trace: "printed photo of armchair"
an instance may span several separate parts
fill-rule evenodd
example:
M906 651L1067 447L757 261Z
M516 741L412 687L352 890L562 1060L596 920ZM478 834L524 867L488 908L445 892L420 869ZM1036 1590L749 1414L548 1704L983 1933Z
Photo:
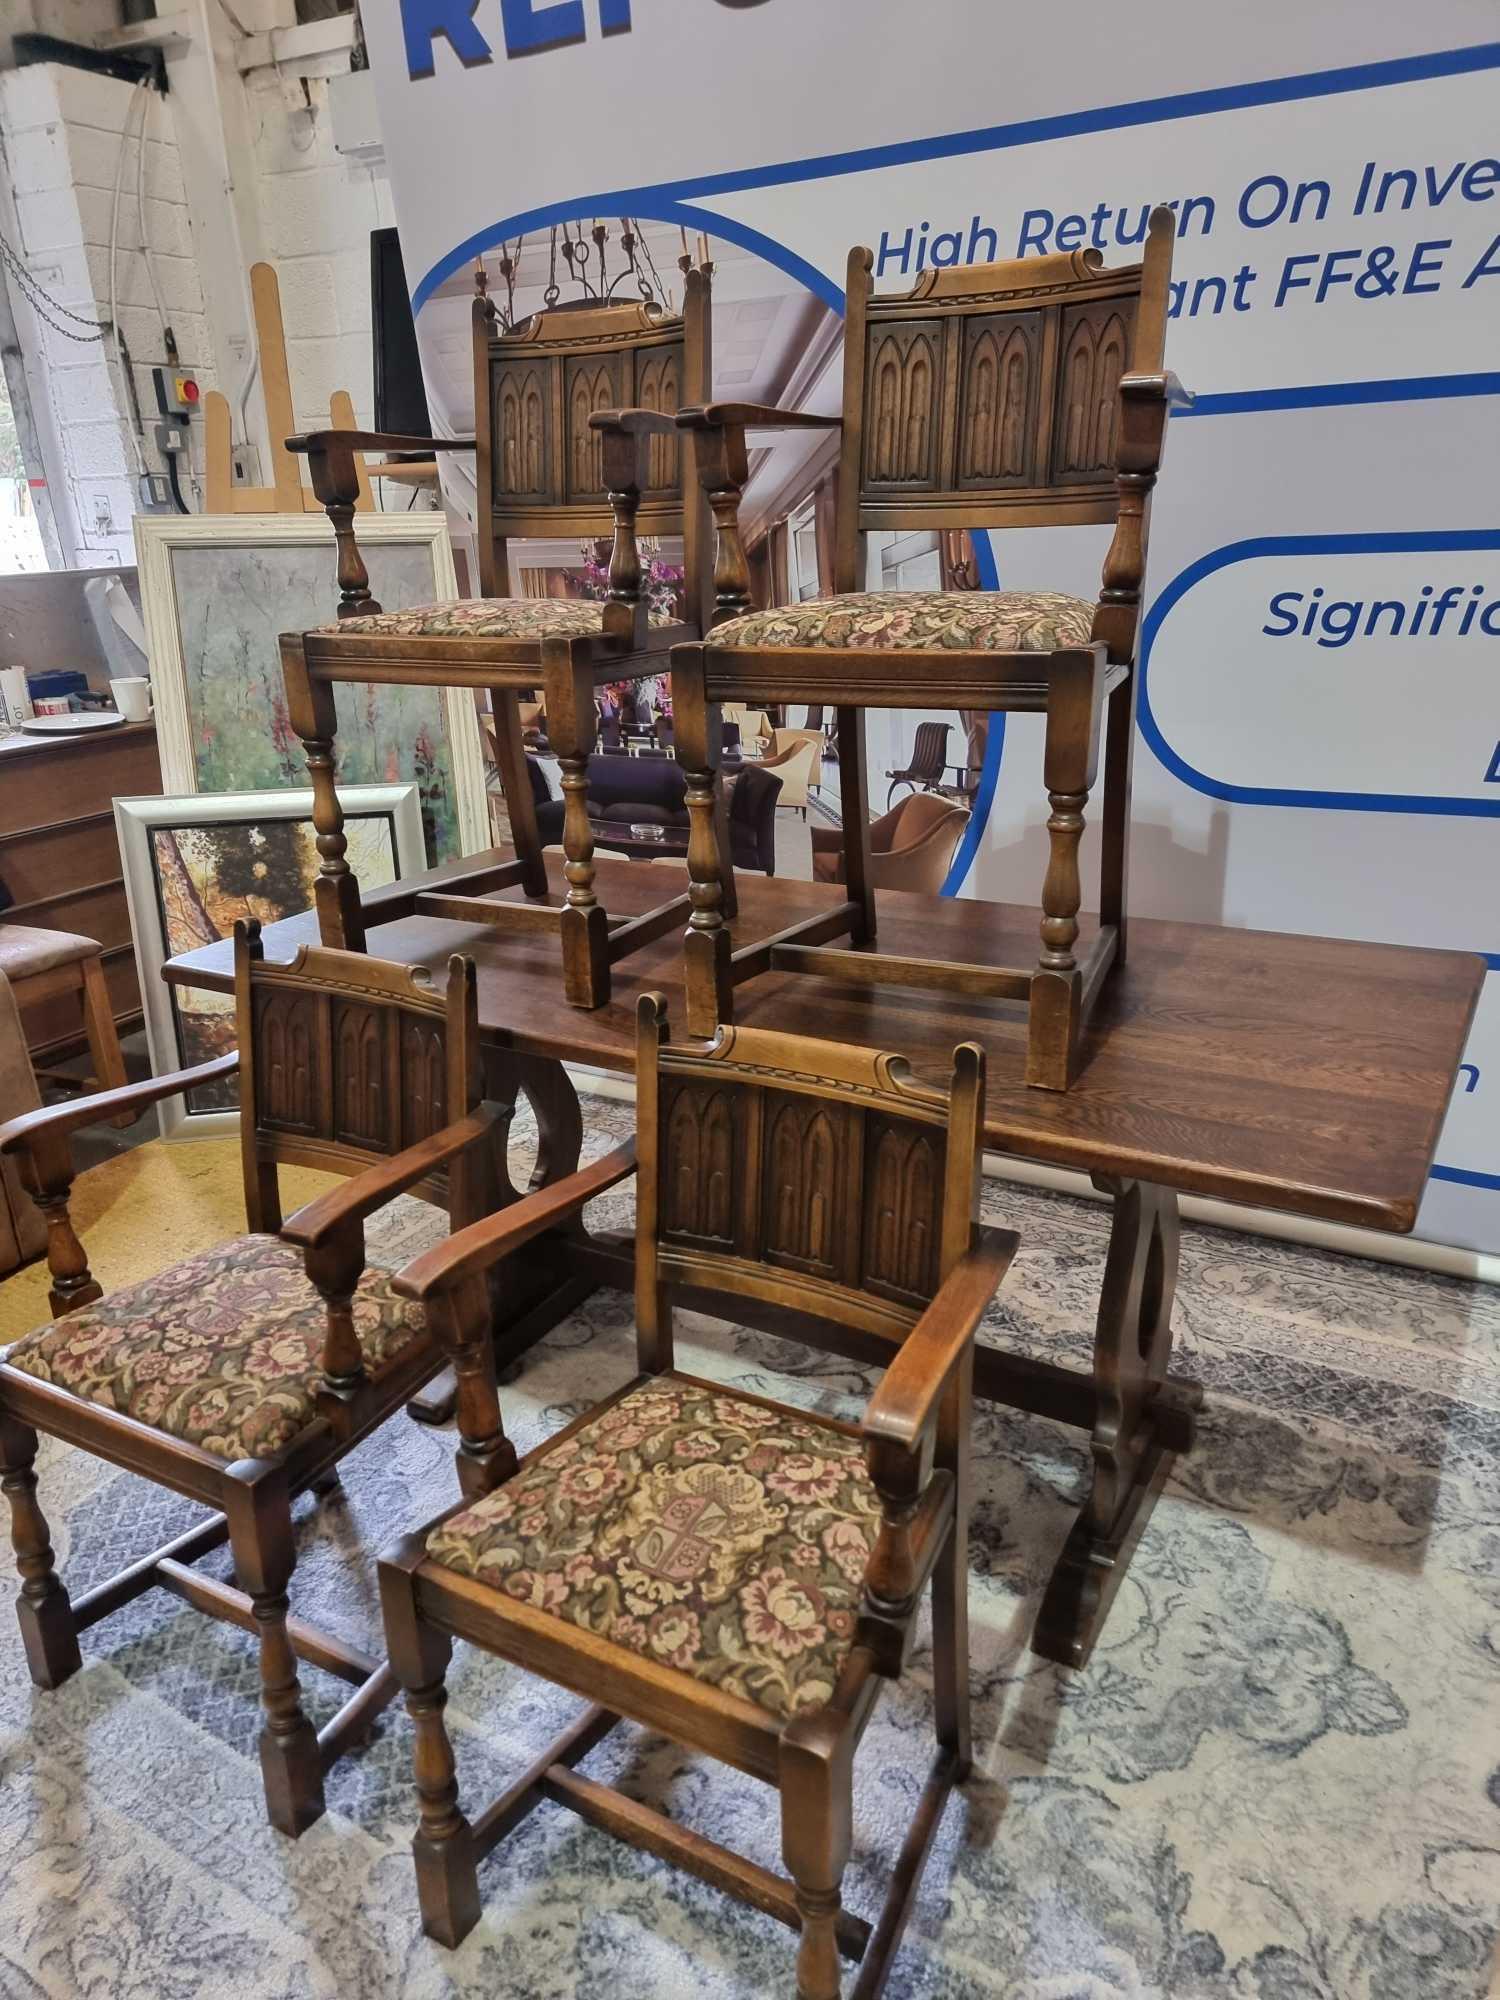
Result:
M940 894L969 821L968 811L930 792L911 795L869 825L870 877L873 888L932 894ZM842 828L811 826L814 880L835 883L844 881L844 856Z
M758 768L764 772L773 772L781 781L781 796L777 802L780 807L797 809L806 820L810 787L816 787L821 771L821 742L813 740L806 732L778 731L776 737L777 747L771 754L761 759Z

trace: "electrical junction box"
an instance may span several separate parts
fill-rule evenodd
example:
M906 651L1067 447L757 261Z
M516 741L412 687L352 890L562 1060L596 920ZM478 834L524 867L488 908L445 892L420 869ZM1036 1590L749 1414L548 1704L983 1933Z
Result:
M153 366L152 373L158 409L164 417L189 417L197 413L201 406L201 390L194 371L179 362L168 366Z

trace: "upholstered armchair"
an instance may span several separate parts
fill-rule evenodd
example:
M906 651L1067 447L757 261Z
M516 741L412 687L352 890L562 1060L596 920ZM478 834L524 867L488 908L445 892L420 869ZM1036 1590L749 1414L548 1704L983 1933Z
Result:
M584 777L596 735L596 696L601 685L663 671L672 639L701 633L710 589L709 520L705 495L682 470L687 455L672 418L680 401L705 395L711 381L710 276L688 269L680 315L642 298L554 302L512 325L482 289L473 310L476 431L473 439L428 441L424 448L475 454L479 597L388 611L374 598L357 539L354 452L403 449L409 440L358 432L317 432L288 442L309 457L312 482L335 530L340 596L337 622L280 639L290 722L306 749L322 863L314 889L321 937L326 945L363 949L364 923L358 881L350 867L336 780L337 686L381 682L487 690L511 847L414 900L416 911L530 936L557 934L563 998L582 1008L606 1003L613 964L687 917L687 898L679 895L646 916L612 920L597 892ZM509 543L515 538L597 537L613 534L604 600L514 596ZM542 691L548 742L563 771L565 866L549 875L526 771L522 701ZM684 615L653 607L646 594L643 536L682 538Z
M777 747L773 753L759 760L759 769L776 775L781 781L782 791L777 805L798 810L806 819L810 787L815 784L819 773L822 750L821 742L792 732L778 732ZM783 734L794 739L783 744Z
M931 894L940 893L970 819L966 810L935 794L920 793L907 797L870 825L870 865L875 888ZM835 883L843 881L843 848L840 829L813 825L811 829L814 880Z
M872 251L856 247L848 260L841 416L729 402L679 410L718 529L715 612L705 639L672 647L676 737L700 827L688 850L694 913L684 941L689 1028L700 1036L733 1019L735 987L770 970L767 954L735 950L711 830L720 715L730 704L809 702L836 707L846 898L778 936L779 967L867 984L956 988L972 998L1028 1004L1027 1083L1065 1091L1078 1071L1084 1028L1126 946L1126 869L1139 633L1150 502L1162 458L1168 411L1183 395L1164 363L1175 217L1164 207L1152 212L1140 263L1107 269L1096 249L925 271L907 291L876 294ZM1039 952L1030 968L882 953L870 849L864 708L1043 714L1048 861L1040 886ZM832 595L755 610L739 517L753 433L794 427L840 433ZM869 534L1090 525L1113 529L1095 599L1057 590L872 592L863 588ZM1102 762L1100 924L1082 944L1080 846Z
M289 965L263 962L256 926L238 925L234 950L239 1049L192 1068L54 1107L21 1111L0 1126L0 1160L17 1166L46 1223L52 1321L27 1333L0 1357L0 1464L21 1588L16 1605L28 1670L36 1686L55 1689L81 1667L80 1634L155 1587L257 1636L264 1706L260 1751L267 1815L279 1831L297 1837L323 1813L325 1771L368 1734L396 1688L386 1663L288 1615L296 1553L290 1507L302 1492L335 1493L338 1463L443 1369L447 1357L422 1311L392 1289L392 1273L366 1258L364 1221L403 1191L443 1206L460 1228L512 1195L503 1152L510 1105L484 1100L472 962L452 958L441 994L427 974L367 956L306 946ZM94 1276L70 1215L71 1133L238 1072L247 1232L192 1254L141 1282L109 1292ZM59 1573L34 1470L40 1431L212 1509L162 1549L75 1595ZM301 1704L299 1656L352 1685L348 1700L319 1731ZM348 1177L288 1218L281 1215L278 1165L312 1166ZM193 1568L195 1561L228 1542L234 1559L233 1584Z
M460 1420L470 1467L464 1503L410 1533L381 1557L381 1595L391 1662L408 1692L421 1819L412 1845L424 1930L445 1946L457 1946L482 1916L478 1863L544 1802L562 1807L740 1898L798 1932L796 1991L807 2000L838 2000L843 1957L860 1962L857 1992L880 1994L947 1798L971 1765L967 1636L969 1442L974 1335L1016 1249L1015 1236L975 1224L984 1056L971 1044L957 1049L947 1089L916 1084L902 1058L768 1031L727 1028L708 1046L670 1043L660 996L643 996L637 1014L636 1377L520 1459L506 1437L491 1348L483 1339L483 1271L590 1198L611 1166L606 1158L409 1265L399 1282L474 1358ZM623 1717L766 1783L779 1810L783 1874L713 1842L573 1768ZM922 1604L930 1592L933 1752L925 1780L913 1769L901 1813L908 1830L875 1926L842 1907L841 1884L851 1849L855 1754L883 1687L906 1674ZM685 1289L694 1304L795 1337L815 1325L881 1371L857 1426L682 1372L674 1362L673 1301ZM459 1765L444 1720L445 1680L455 1636L582 1698L568 1727L500 1799L472 1818L460 1806Z

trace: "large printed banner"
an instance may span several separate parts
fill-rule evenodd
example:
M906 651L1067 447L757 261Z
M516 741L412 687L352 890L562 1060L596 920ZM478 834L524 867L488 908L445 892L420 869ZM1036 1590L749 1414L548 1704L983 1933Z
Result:
M971 0L365 0L364 15L407 270L420 308L479 253L556 222L634 215L738 245L838 311L849 246L874 249L878 288L908 286L922 268L1096 245L1109 263L1130 261L1152 204L1168 202L1179 220L1168 362L1198 399L1173 430L1153 525L1136 799L1134 904L1142 913L1486 951L1490 980L1418 1230L1438 1240L1500 1250L1500 404L1500 55L1489 5L1450 0L1207 9L1178 0L1024 11ZM991 738L987 821L974 840L969 892L1033 899L1039 878L1037 734L1015 725ZM1001 582L1095 592L1102 544L1098 530L992 536Z

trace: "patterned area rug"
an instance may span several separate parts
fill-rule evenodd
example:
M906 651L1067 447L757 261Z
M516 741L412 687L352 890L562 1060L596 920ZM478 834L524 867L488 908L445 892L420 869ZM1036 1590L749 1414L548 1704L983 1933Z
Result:
M1161 1500L1089 1670L1075 1676L1032 1657L1025 1639L1084 1481L1086 1441L1044 1421L988 1410L979 1419L972 1609L978 1769L948 1810L889 1992L924 2000L1480 2000L1489 1990L1500 1903L1500 1293L1218 1231L1186 1230L1178 1312L1181 1364L1208 1389L1201 1446ZM153 1593L86 1634L84 1672L52 1696L30 1689L10 1613L0 1614L0 1995L5 2000L558 2000L574 1994L736 2000L791 1992L791 1934L544 1804L484 1866L485 1920L457 1953L421 1937L407 1840L415 1819L406 1718L393 1709L372 1744L332 1775L330 1815L295 1846L265 1827L255 1755L257 1674L250 1640ZM372 1554L453 1496L452 1437L398 1419L345 1465L346 1500L302 1507L295 1608L366 1646L379 1634ZM1103 1207L988 1183L987 1214L1021 1229L1024 1248L985 1338L1082 1361L1107 1240ZM46 1448L41 1489L69 1581L84 1588L192 1521L193 1507L72 1452ZM862 1753L848 1903L870 1916L920 1786L931 1740L926 1646L906 1684L883 1697ZM486 1804L576 1708L570 1697L459 1647L449 1709L469 1808ZM634 1372L629 1301L601 1292L527 1357L503 1392L510 1433L528 1447ZM623 1728L583 1766L777 1866L776 1802L761 1786ZM842 1415L856 1414L870 1379L859 1369L741 1329L683 1315L680 1366ZM399 1262L434 1233L431 1213L405 1203L372 1239L372 1253ZM627 1107L594 1101L589 1118L600 1149L630 1122ZM305 1668L308 1706L324 1722L343 1690ZM630 1215L628 1188L599 1206L615 1227Z

